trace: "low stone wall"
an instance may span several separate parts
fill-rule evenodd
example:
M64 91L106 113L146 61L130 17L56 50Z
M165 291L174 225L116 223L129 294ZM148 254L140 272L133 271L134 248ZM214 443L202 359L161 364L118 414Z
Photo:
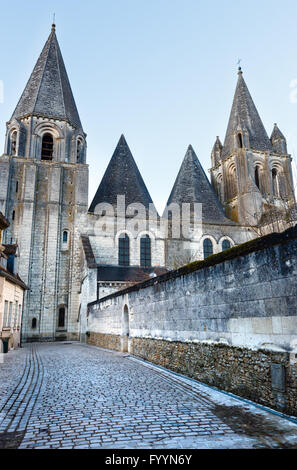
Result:
M162 340L138 338L132 338L130 344L130 352L135 355L154 363L207 384L289 414L297 417L297 365L290 365L290 354L265 350L254 351L244 348L232 347L221 344L201 344L174 342L170 342ZM272 369L274 365L281 366L281 372L279 378L272 378ZM284 373L285 387L283 387L281 377Z
M108 349L119 351L121 351L121 336L112 335L90 332L90 335L86 337L88 338L86 340L87 344L88 344Z
M206 384L231 393L293 416L297 416L297 365L290 363L291 356L289 353L264 350L253 351L246 348L234 347L222 344L212 344L173 342L155 339L132 337L129 342L129 353L148 361L189 377ZM118 351L121 351L121 336L93 333L89 333L88 344ZM274 368L277 372L275 376Z

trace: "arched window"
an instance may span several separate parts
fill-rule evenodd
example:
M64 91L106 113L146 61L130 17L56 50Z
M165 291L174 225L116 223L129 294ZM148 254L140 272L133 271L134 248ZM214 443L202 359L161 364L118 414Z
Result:
M256 166L255 171L255 182L256 186L260 189L260 181L259 168L260 167Z
M140 243L140 263L141 267L150 267L151 265L151 240L149 236L150 235L146 235L141 238Z
M69 232L65 231L63 233L63 243L67 243L68 241L68 233Z
M238 146L239 148L243 148L243 137L241 133L239 133L237 134Z
M272 183L273 195L278 197L280 196L279 183L279 176L278 172L276 168L273 168L272 171Z
M222 245L222 249L223 251L227 250L231 248L231 244L229 240L223 240Z
M81 157L83 144L81 140L79 139L78 138L77 143L76 156L76 160L78 163L81 162Z
M49 161L53 159L53 144L54 144L52 135L48 133L46 133L43 137L42 142L41 159L44 160L49 160Z
M129 266L130 264L130 240L128 235L126 234L122 234L119 238L119 254L118 252L119 264L121 266Z
M11 156L15 156L17 153L17 131L13 131L11 135L10 153Z
M203 245L204 259L212 255L213 255L213 245L212 241L208 238L204 240Z
M34 318L33 317L31 325L32 329L36 329L37 325L37 320L38 319Z
M220 201L223 202L224 200L223 182L222 176L220 173L217 178L217 194Z
M65 307L60 307L59 310L58 323L58 327L61 328L65 327Z
M227 183L228 191L228 199L232 199L236 197L237 193L237 184L236 169L234 164L233 164L229 167L228 174L228 179Z

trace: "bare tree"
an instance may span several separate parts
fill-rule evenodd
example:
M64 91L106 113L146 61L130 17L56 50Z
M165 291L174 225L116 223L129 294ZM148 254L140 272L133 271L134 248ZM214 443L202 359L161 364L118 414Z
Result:
M173 269L179 269L179 268L191 263L199 260L199 252L197 251L192 251L188 249L184 249L183 251L177 254L175 254L172 261Z

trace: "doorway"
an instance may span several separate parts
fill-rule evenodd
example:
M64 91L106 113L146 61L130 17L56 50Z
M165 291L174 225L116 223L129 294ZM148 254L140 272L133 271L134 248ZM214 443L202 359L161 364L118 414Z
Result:
M129 309L127 305L125 305L124 308L123 313L122 332L122 343L121 348L122 352L128 352L129 348Z

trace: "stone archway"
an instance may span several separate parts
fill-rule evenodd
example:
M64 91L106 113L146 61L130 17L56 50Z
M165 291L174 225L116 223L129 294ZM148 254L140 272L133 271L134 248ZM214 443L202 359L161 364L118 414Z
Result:
M121 348L122 352L128 352L129 348L129 309L127 305L125 305L123 310L122 327L122 341Z

